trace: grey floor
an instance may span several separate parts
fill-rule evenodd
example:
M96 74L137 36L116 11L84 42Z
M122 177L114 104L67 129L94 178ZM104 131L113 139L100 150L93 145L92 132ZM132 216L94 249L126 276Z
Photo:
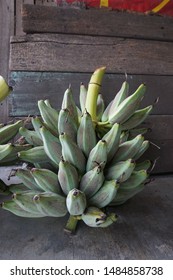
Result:
M68 217L60 218L50 218L30 219L18 217L0 208L0 260L13 259L32 259L73 260L98 259L102 260L125 259L173 259L173 175L166 176L156 176L152 182L140 193L123 205L110 209L118 214L119 220L110 227L105 229L88 227L82 222L79 223L76 234L71 236L62 230ZM0 171L1 178L5 178L10 170Z

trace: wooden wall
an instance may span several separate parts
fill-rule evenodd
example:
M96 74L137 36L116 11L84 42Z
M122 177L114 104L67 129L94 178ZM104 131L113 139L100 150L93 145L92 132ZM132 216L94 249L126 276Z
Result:
M143 102L143 106L153 103L158 96L159 102L144 125L150 127L151 131L147 136L153 143L159 146L160 151L153 144L145 157L154 159L158 158L154 173L164 173L173 172L173 57L173 19L168 17L152 16L124 13L107 10L98 10L92 9L88 10L76 8L57 8L53 2L43 1L28 1L38 5L24 5L22 11L22 17L16 16L16 28L15 36L11 36L9 65L10 69L9 82L13 85L14 91L9 101L9 117L15 117L38 114L37 101L48 97L55 107L60 107L63 94L69 83L71 83L75 98L77 103L80 82L88 83L90 75L96 67L104 65L108 68L104 79L102 91L107 103L112 99L127 75L132 93L140 83L145 82L148 89ZM16 15L20 13L20 8L16 6Z

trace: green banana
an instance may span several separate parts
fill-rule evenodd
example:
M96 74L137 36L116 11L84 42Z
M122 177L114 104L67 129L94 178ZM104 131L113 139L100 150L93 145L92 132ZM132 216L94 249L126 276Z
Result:
M96 135L92 120L90 114L85 110L83 113L77 133L77 143L79 147L83 152L86 157L88 157L89 154L92 149L93 149L97 142Z
M137 163L135 167L135 171L144 170L148 170L151 166L152 162L149 160L145 160L142 162Z
M33 175L32 174L29 169L24 169L20 168L16 170L15 175L16 176L17 176L26 187L31 190L40 190L40 188L34 179Z
M86 198L85 193L75 188L71 190L70 190L67 196L66 200L66 204L68 211L70 214L71 215L81 215L84 211L86 207Z
M104 222L98 225L98 227L104 228L109 226L115 222L116 222L118 217L115 213L111 213L109 214L108 214Z
M76 122L74 122L73 117L72 115L71 117L70 110L69 112L68 108L65 108L60 110L58 122L58 128L59 134L63 133L64 132L68 134L75 143L77 139L77 134L78 126Z
M26 161L34 164L35 163L45 162L49 161L49 159L46 153L45 152L44 147L42 146L39 146L35 147L25 151L18 152L18 158L24 161Z
M0 76L0 102L1 102L9 95L12 90L12 87L10 87L2 76Z
M9 152L5 157L0 160L0 166L13 164L14 162L15 164L18 159L18 152L25 150L28 150L32 148L32 146L28 144L23 145L13 144L15 145L11 144L9 145L11 145L9 151Z
M38 135L37 132L30 130L28 130L28 129L24 127L20 127L19 130L19 134L25 138L28 143L34 146L38 146L43 145L43 142Z
M31 173L33 177L34 178L36 183L39 187L42 190L46 192L52 192L60 194L62 194L62 191L60 185L58 181L58 177L55 173L48 169L31 168Z
M44 127L44 124L42 120L41 121L40 117L36 116L37 117L32 117L31 120L32 126L33 124L34 129L37 134L37 135L42 141L42 138L40 133L40 129L43 125Z
M107 162L109 162L111 160L118 149L119 145L121 132L121 128L119 124L115 123L109 131L103 136L102 140L105 140L107 144Z
M13 149L13 145L11 144L1 144L0 147L0 160L2 160L6 157L11 153Z
M97 227L104 223L106 221L107 215L100 209L94 206L90 206L90 208L89 206L83 214L82 214L81 218L85 224L91 227Z
M127 191L128 189L128 191L132 190L138 186L139 185L145 182L148 177L148 174L146 170L142 170L138 171L133 171L133 172L129 178L124 182L120 184L120 188L119 189L120 191L124 190Z
M58 115L58 111L51 107L46 105L44 101L43 100L39 100L38 103L38 107L42 118L45 123L52 131L57 137L58 135L58 126L57 128L59 113Z
M116 109L111 111L109 109L109 121L111 124L116 123L120 123L124 122L131 117L131 116L135 111L138 107L144 95L146 90L146 86L143 84L141 84L135 92L124 100L125 101L122 101Z
M145 152L149 147L150 146L150 142L147 140L143 141L143 142L140 148L137 153L136 155L135 153L134 160L138 160Z
M115 206L120 205L124 203L135 195L140 192L144 189L144 184L140 184L138 185L133 188L129 190L121 190L121 187L119 190L117 194L113 200L110 204L110 206Z
M42 215L54 217L61 217L66 215L67 214L66 201L65 197L64 197L61 195L50 192L45 192L34 196L33 199L36 205L38 210Z
M50 132L47 128L43 126L43 127L40 128L40 133L42 137L44 150L46 154L57 167L61 159L62 154L61 149L61 145L59 139Z
M112 102L112 103L109 110L109 116L113 115L115 111L122 102L127 98L129 91L129 85L127 81L124 81L119 91L116 95Z
M19 206L16 202L15 200L10 200L12 201L6 201L0 204L1 207L5 210L7 210L18 216L22 217L35 218L39 218L44 216L43 214L39 213L36 214L26 211Z
M78 114L76 105L74 101L72 93L71 86L69 86L69 87L65 92L63 97L62 106L61 108L64 109L68 109L69 112L71 117L72 117L74 122L78 127Z
M11 184L7 186L8 189L10 193L21 194L27 191L28 191L27 185L26 187L23 183L19 183L17 184Z
M120 134L120 139L119 144L121 144L127 141L128 139L129 141L128 137L129 139L129 131L122 131L121 136ZM139 134L138 133L138 135L139 135Z
M130 118L123 123L122 124L122 129L125 130L129 130L134 128L141 124L148 116L152 110L153 108L153 106L151 105L149 106L144 108L136 111L134 113Z
M87 198L92 196L93 195L99 190L102 185L104 181L104 177L103 170L101 166L97 166L85 173L81 179L79 187L80 190L84 192Z
M107 142L104 140L99 140L94 148L93 148L89 154L86 166L86 171L88 171L101 164L103 169L106 164L107 160Z
M13 194L13 199L18 206L22 209L27 212L31 212L29 213L37 215L45 216L46 215L42 215L42 213L39 212L34 202L33 203L33 198L36 194L37 196L37 192L29 191L25 191L27 192L24 192L20 194Z
M105 170L105 176L106 180L118 180L120 183L127 180L131 175L134 169L135 169L135 165L136 165L134 161L130 159L123 161L118 162L113 165L112 165L106 169Z
M148 128L136 128L132 129L128 131L129 133L128 140L130 140L134 138L135 137L140 134L143 135L150 131Z
M63 159L62 159L59 164L58 177L59 182L62 189L65 194L67 195L69 192L71 190L78 187L79 182L79 178L78 173L75 167L67 161L66 161Z
M139 150L144 140L144 137L141 135L139 135L134 138L135 139L129 140L121 144L120 145L111 162L112 165L117 162L120 161L124 161L130 158L133 159Z
M9 124L4 126L0 128L0 144L4 144L6 143L17 134L19 129L23 124L23 121L20 120L18 121L17 122L13 124Z
M68 161L69 162L77 168L82 175L85 172L86 160L84 155L80 149L76 144L74 141L72 141L70 137L65 133L61 133L59 137L62 147L62 153L64 160Z
M101 93L98 94L97 103L96 113L97 117L97 121L100 121L103 113L104 112L105 104L104 106L104 101Z
M82 114L83 113L85 109L86 100L87 94L87 90L83 83L81 83L80 86L79 101Z
M107 106L103 113L101 117L101 121L103 122L107 122L108 120L109 115L109 111L113 102L113 99Z
M96 206L97 207L102 208L106 206L111 203L111 202L115 197L117 193L117 191L119 187L116 180L108 180L110 181L105 181L99 190L88 200L88 204L92 206Z

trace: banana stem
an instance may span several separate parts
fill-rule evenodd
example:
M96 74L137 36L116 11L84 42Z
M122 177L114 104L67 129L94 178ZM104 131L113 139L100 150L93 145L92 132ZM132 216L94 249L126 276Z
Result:
M103 77L103 76L105 72L106 67L101 67L96 70L91 77L88 87L87 95L86 100L86 109L89 114L90 114L93 121L97 121L97 117L96 113L97 103L98 94L100 93L100 89Z
M75 232L78 221L78 219L74 216L70 215L68 220L64 229L66 232L73 233Z

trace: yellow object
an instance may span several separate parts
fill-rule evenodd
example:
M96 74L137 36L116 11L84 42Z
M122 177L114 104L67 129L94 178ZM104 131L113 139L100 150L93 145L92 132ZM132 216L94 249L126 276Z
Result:
M109 5L109 0L100 0L100 7L108 7Z
M153 13L157 13L158 12L166 5L171 1L169 0L163 0L161 3L154 8L152 10Z
M2 101L8 96L12 89L9 87L5 80L1 75L0 77L0 102Z

